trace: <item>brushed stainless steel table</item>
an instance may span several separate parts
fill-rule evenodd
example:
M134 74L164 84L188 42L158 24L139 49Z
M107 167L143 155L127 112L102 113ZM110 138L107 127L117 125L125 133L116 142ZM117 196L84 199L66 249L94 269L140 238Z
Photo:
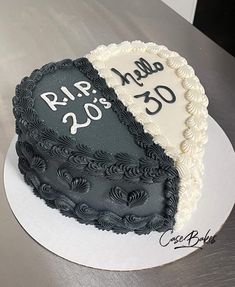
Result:
M235 286L235 209L218 235L216 244L208 246L174 263L164 266L146 270L133 272L112 272L98 270L77 265L60 258L46 250L35 242L19 225L11 212L4 193L3 178L3 168L4 158L10 142L14 134L14 123L11 102L15 86L24 75L28 75L33 69L47 62L67 58L74 58L82 56L100 44L138 39L145 41L151 41L163 44L185 56L196 71L206 89L210 101L209 112L223 128L234 145L235 141L235 59L219 47L160 1L154 0L78 0L62 1L0 0L0 143L1 176L0 197L0 287L77 286L126 286L130 287L143 286L149 287L156 286L198 286Z

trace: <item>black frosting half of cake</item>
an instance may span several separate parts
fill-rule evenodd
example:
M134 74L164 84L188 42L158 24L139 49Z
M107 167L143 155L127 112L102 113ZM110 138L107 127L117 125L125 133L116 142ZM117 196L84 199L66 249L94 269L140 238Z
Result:
M16 120L16 131L18 138L16 145L16 150L19 157L19 170L23 174L25 182L31 186L34 193L45 201L48 206L59 209L63 215L77 219L80 223L91 224L102 230L111 230L117 233L125 233L132 231L138 234L147 234L153 230L161 232L173 228L177 209L179 176L173 161L158 144L154 143L151 135L144 132L143 126L137 121L118 98L113 88L109 88L105 80L98 73L87 58L80 58L74 61L67 59L59 62L47 64L40 69L34 70L30 76L24 78L16 88L16 94L13 100L13 109Z

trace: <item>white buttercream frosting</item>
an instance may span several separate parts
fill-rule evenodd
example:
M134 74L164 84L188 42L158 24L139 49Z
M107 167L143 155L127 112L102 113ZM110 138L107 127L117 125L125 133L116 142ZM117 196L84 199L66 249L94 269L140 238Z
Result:
M199 80L195 75L194 69L188 65L186 60L177 53L169 50L165 46L161 46L154 43L144 43L140 41L136 41L130 42L126 41L119 44L111 44L107 46L100 46L86 56L110 87L114 88L118 97L133 115L135 119L143 125L145 131L151 134L155 143L160 144L165 150L166 154L172 157L180 176L179 201L176 219L175 229L179 229L190 219L192 212L197 207L197 202L200 197L202 184L204 144L207 142L207 119L208 113L207 109L208 103L208 99L205 94L205 91ZM130 84L128 88L122 86L119 78L111 71L111 67L118 68L123 67L123 71L128 72L133 71L135 67L130 65L140 57L144 57L151 62L158 61L164 65L164 71L159 72L145 80L145 89L157 84L164 84L171 87L174 91L178 100L173 105L165 103L161 111L157 115L151 116L145 113L145 107L140 100L132 96L143 90L139 87ZM149 104L149 109L154 107ZM168 121L173 120L173 123Z

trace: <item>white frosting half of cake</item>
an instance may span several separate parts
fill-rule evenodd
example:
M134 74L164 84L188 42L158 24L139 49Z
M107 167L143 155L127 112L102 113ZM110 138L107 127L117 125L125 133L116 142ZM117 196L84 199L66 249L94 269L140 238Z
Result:
M108 46L101 45L86 56L93 65L98 71L100 76L104 78L108 86L114 88L118 97L127 108L133 115L137 121L143 125L145 131L153 136L154 142L164 148L167 155L169 155L174 161L180 177L179 200L175 228L178 230L190 219L192 211L196 208L197 202L200 196L202 186L203 164L204 145L207 140L207 122L208 110L207 112L208 101L204 89L195 75L193 68L187 64L187 61L177 53L169 50L164 46L160 46L154 43L144 43L140 41L127 42L126 41L119 44L112 44Z

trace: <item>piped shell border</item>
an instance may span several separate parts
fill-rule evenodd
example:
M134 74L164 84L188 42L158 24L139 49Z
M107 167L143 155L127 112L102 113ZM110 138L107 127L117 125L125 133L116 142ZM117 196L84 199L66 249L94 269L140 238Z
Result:
M207 112L208 100L205 91L194 71L192 67L188 65L186 59L182 57L176 52L168 50L165 46L155 44L151 42L147 43L140 41L125 41L119 44L111 44L107 46L101 45L89 53L86 57L99 72L100 76L106 80L108 86L114 88L119 99L127 107L128 111L132 113L136 120L142 124L145 132L150 133L153 137L153 141L164 149L167 155L173 159L176 167L180 176L179 197L178 210L176 216L176 223L174 228L177 230L181 229L185 223L189 220L193 211L196 207L201 194L202 183L202 179L204 168L203 164L204 146L207 141L207 124L208 110ZM176 74L182 81L182 85L185 90L184 96L187 101L186 110L188 113L188 117L185 122L186 128L183 132L184 139L180 146L180 151L171 146L167 137L162 134L159 126L147 115L141 112L131 95L127 94L118 80L113 77L111 72L105 65L104 61L113 56L119 54L133 53L132 52L145 52L159 56L164 60L169 68L174 70Z

